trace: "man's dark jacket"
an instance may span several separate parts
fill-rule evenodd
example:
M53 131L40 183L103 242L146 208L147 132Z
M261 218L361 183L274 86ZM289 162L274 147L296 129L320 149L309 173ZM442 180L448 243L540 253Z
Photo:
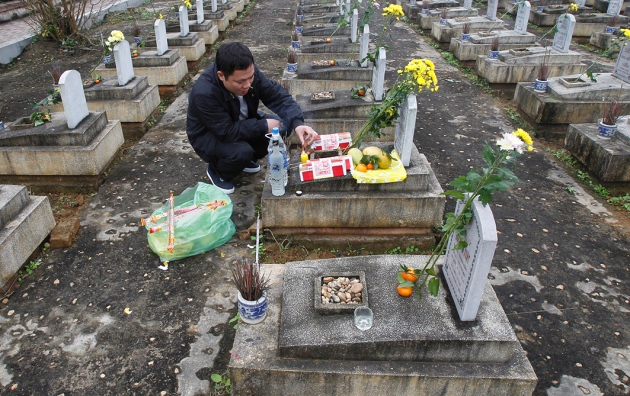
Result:
M198 79L189 95L189 101L187 117L187 134L190 142L195 151L205 162L215 163L214 150L216 143L220 141L227 143L238 141L249 141L268 133L267 121L262 119L257 110L260 101L281 118L290 131L304 123L302 111L296 101L277 82L267 79L255 65L254 80L248 93L243 97L248 109L248 119L239 120L240 110L240 103L237 97L227 90L217 75L216 63L213 63Z

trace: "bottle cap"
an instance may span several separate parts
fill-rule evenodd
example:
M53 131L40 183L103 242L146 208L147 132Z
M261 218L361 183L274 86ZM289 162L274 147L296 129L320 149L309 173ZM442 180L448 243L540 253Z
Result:
M272 135L278 135L279 133L279 129L278 127L274 127L273 129L272 127Z

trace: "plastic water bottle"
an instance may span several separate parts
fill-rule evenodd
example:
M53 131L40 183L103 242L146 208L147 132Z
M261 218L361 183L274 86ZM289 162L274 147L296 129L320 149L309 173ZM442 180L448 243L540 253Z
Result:
M277 133L272 135L272 152L269 156L269 169L272 192L273 196L280 196L284 195L285 191L283 178L284 176L284 160L279 147L280 136Z
M289 158L288 158L286 147L283 140L280 137L279 132L279 128L275 127L272 130L272 138L269 143L268 150L268 166L270 166L270 157L272 152L273 144L273 136L278 136L279 140L279 147L280 151L283 156L284 165L283 168L283 180L285 187L288 183Z

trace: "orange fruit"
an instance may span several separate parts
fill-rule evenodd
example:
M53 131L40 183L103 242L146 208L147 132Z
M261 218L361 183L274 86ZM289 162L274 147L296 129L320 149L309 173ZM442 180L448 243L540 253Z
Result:
M356 166L355 170L359 172L366 172L367 170L367 166L361 163Z
M416 282L417 278L418 280L418 275L417 275L414 273L412 268L409 268L407 272L401 272L401 274L402 278L408 281L412 282Z
M96 84L99 84L101 82L99 81L101 80L98 79L94 80L95 85Z
M365 95L365 91L361 90L358 90L357 93L359 96L363 96Z
M397 291L400 296L407 297L411 296L413 292L413 288L410 286L400 286L400 284L397 288Z
M370 170L374 169L374 166L371 162L367 164L367 169Z
M134 53L133 55L134 57L138 57L140 55L138 53Z
M331 38L326 38L326 42L329 43L332 41Z

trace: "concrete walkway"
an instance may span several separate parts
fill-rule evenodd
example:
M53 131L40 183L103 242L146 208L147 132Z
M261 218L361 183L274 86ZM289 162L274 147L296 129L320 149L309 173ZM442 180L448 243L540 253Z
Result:
M138 144L130 148L82 213L78 238L71 248L46 252L39 267L0 308L0 382L4 394L190 395L211 393L210 374L223 372L230 358L240 358L231 349L232 326L226 322L234 313L236 293L229 276L230 263L252 255L251 241L236 238L209 253L170 263L169 271L158 270L159 260L148 247L146 233L138 221L160 206L171 188L177 193L199 182L206 182L205 167L189 146L185 132L187 93L183 93ZM540 141L535 141L536 151L523 156L515 172L522 182L508 192L497 195L492 207L500 236L489 278L538 376L537 395L621 395L630 392L630 316L630 288L628 282L630 243L614 210L585 191L555 163ZM412 58L426 57L435 61L441 88L437 94L421 93L414 143L427 156L442 186L475 166L481 166L482 145L514 129L498 102L470 82L458 69L448 65L411 25L400 22L392 26L387 77L390 85L399 69ZM260 67L272 78L279 80L284 65L295 4L279 0L260 0L225 39L250 45ZM254 223L254 208L259 202L264 174L237 177L237 192L231 196L237 229L242 230Z

